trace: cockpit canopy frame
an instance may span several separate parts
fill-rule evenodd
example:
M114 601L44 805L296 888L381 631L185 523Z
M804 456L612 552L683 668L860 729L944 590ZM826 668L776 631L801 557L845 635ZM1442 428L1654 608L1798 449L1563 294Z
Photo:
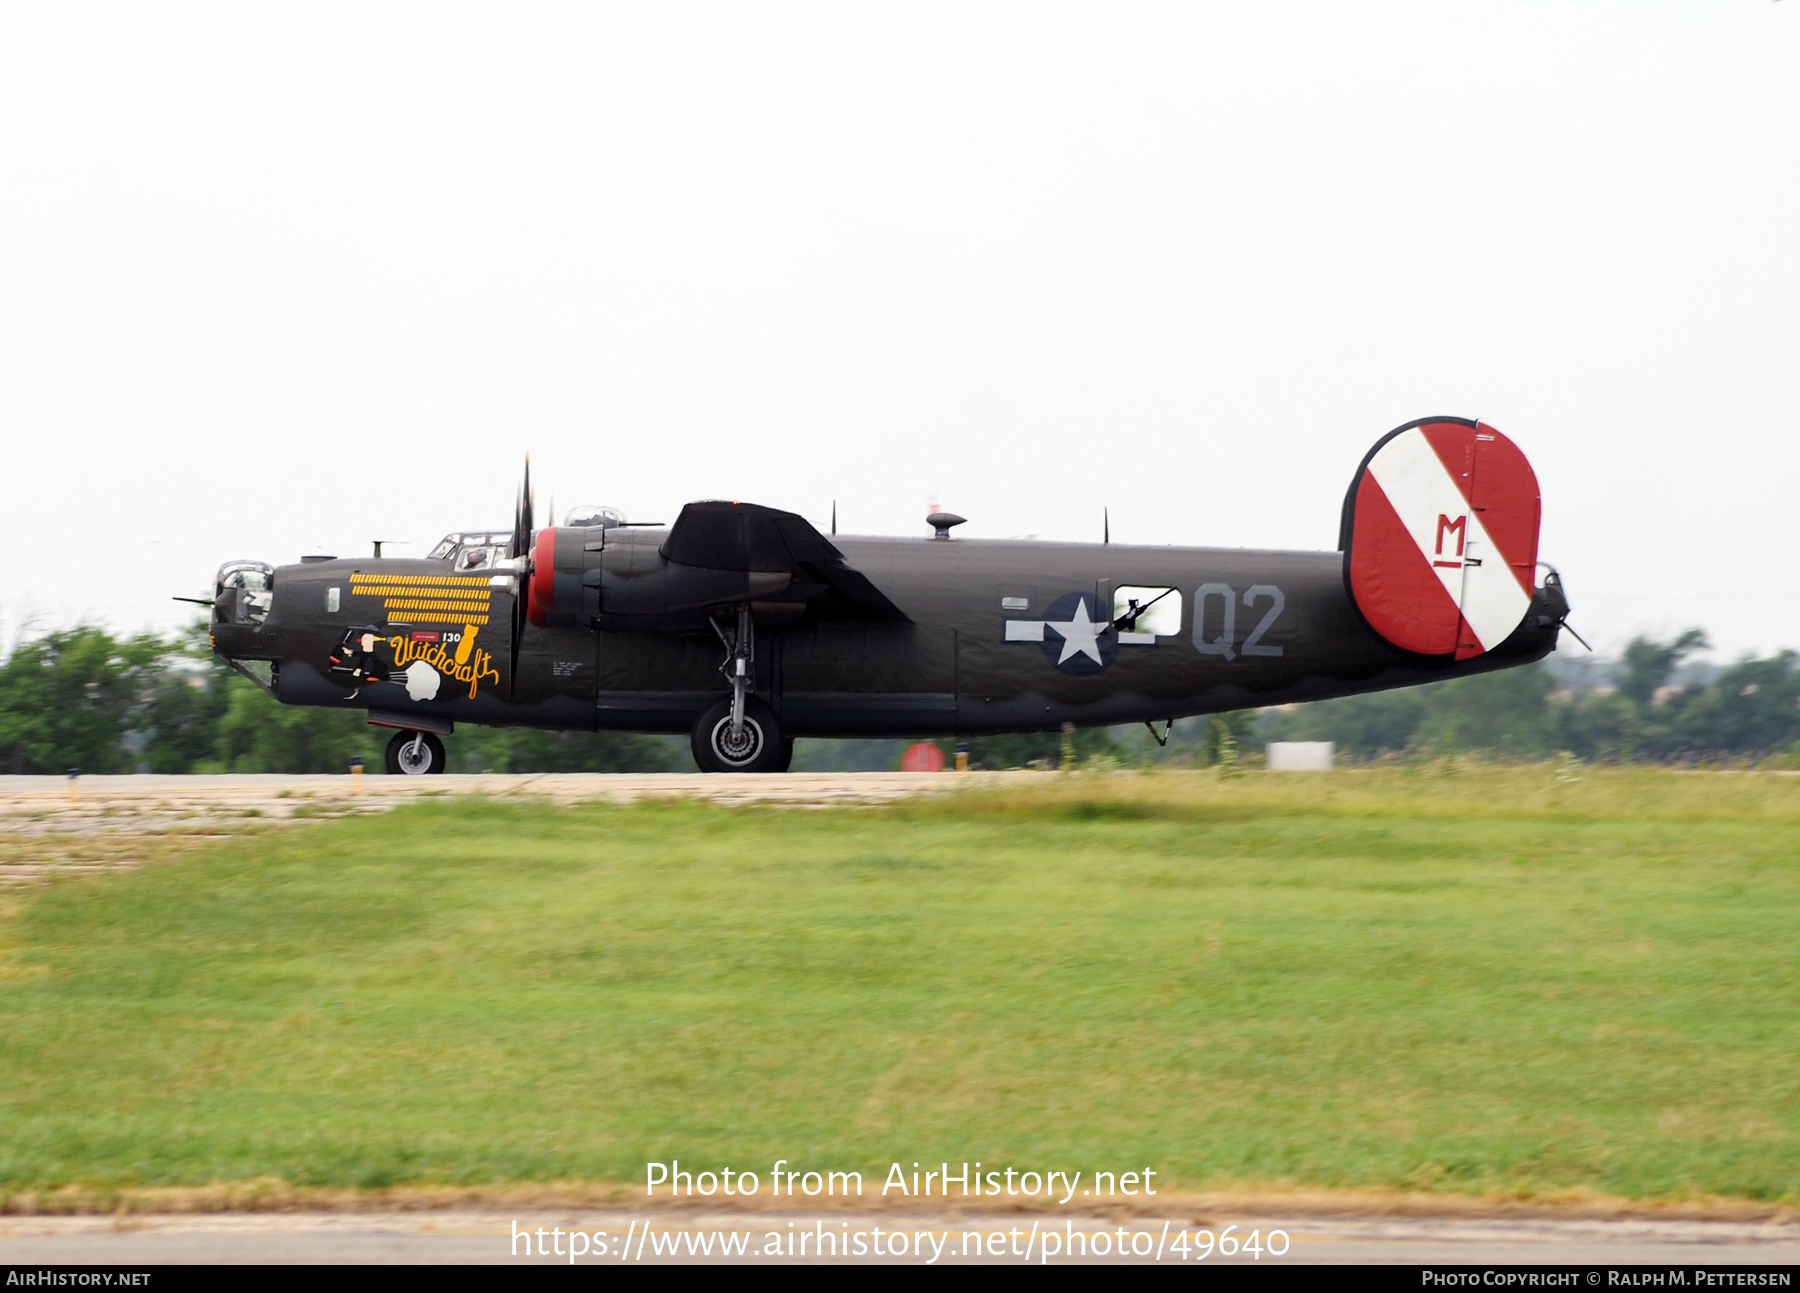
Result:
M445 536L428 554L428 560L449 560L455 570L474 572L496 569L499 562L509 557L513 537L511 531L485 530L486 531L453 532Z

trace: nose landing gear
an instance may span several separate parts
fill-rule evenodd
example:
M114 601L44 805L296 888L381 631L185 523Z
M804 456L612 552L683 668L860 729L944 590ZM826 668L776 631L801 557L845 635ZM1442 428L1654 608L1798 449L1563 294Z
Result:
M396 733L387 746L385 762L387 773L397 775L417 775L440 774L445 771L446 757L442 740L431 732L402 730Z

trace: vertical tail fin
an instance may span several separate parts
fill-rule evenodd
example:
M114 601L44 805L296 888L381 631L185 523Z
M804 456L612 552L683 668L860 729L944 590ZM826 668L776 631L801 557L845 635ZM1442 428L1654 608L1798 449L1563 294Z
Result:
M1411 422L1384 436L1363 460L1346 497L1340 541L1349 596L1376 633L1396 647L1421 654L1467 659L1492 649L1522 624L1533 596L1541 505L1535 473L1519 448L1493 428L1473 420L1444 417Z

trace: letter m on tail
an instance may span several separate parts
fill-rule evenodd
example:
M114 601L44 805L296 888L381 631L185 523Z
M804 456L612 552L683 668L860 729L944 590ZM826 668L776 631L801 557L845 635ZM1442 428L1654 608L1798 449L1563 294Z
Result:
M1445 549L1445 542L1447 535L1454 534L1456 541L1456 557L1463 557L1466 538L1467 514L1460 515L1453 520L1446 515L1440 514L1437 520L1436 541L1436 555L1443 556Z

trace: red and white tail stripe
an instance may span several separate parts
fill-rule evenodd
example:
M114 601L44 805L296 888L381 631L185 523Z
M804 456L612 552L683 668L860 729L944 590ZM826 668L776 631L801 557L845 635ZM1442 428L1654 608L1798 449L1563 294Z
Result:
M1517 629L1525 617L1534 589L1540 505L1536 476L1521 451L1495 429L1473 421L1443 418L1408 424L1378 442L1356 477L1347 509L1346 572L1350 595L1371 626L1392 645L1414 652L1466 659L1492 649Z

